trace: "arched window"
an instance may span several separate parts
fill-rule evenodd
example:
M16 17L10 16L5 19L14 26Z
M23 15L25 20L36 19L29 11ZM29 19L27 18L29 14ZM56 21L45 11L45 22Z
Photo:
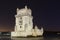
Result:
M22 26L19 27L22 28Z
M22 21L19 21L19 25L22 25Z

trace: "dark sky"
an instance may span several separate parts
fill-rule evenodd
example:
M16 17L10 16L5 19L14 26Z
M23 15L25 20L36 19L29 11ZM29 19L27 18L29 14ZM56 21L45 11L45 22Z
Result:
M16 8L24 8L25 4L26 5L29 7L27 8L31 8L33 17L34 17L33 21L35 26L36 24L40 29L40 27L44 27L44 30L47 31L60 31L60 1L54 0L0 0L0 31L3 31L7 29L8 31L13 30L13 29L15 25L15 19L14 15L16 14Z

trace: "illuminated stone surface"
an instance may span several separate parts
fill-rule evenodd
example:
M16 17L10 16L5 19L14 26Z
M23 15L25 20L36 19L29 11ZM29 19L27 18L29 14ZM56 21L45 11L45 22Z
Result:
M35 26L34 30L33 27L33 16L30 14L32 13L31 9L28 9L26 5L25 8L21 9L17 8L17 15L15 15L16 20L15 21L15 31L13 32L11 32L11 37L23 37L32 36L36 36L43 35L43 27L41 30L37 28L39 27Z

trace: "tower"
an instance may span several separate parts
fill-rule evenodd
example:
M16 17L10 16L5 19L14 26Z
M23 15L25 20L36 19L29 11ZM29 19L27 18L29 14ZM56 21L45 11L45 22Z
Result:
M16 12L18 13L15 15L15 29L12 33L11 31L11 37L23 37L32 36L36 36L43 35L43 29L38 29L37 25L34 30L33 27L33 17L31 13L32 13L31 9L27 8L27 6L25 6L25 8L20 9L18 7Z
M15 31L13 32L11 32L11 36L23 36L32 35L33 23L33 18L31 14L32 13L31 9L28 9L27 6L24 6L26 7L21 9L17 8L17 14L15 16Z
M33 18L31 14L31 9L28 9L26 5L25 8L21 9L18 9L17 7L17 15L15 15L16 20L15 21L16 25L15 23L15 30L18 31L24 31L31 30L33 27L33 20L32 22Z

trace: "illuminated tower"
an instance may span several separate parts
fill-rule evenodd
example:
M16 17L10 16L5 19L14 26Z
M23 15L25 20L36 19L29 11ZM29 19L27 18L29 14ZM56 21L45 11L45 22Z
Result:
M25 8L21 9L18 9L17 7L17 14L15 16L15 20L16 18L15 23L15 33L16 31L15 35L19 34L18 36L21 35L19 36L26 35L24 36L31 35L32 34L33 24L33 20L32 22L33 18L31 14L31 9L28 9L26 5ZM12 35L14 34L13 32ZM18 34L16 34L16 33L17 33Z
M32 13L31 9L28 9L26 5L25 8L19 9L18 7L17 10L17 14L15 16L15 29L12 33L11 31L11 37L23 37L32 36L36 36L43 35L43 28L39 29L36 25L34 29L33 28L33 20Z
M18 31L24 31L31 30L33 27L33 20L32 22L33 17L31 15L31 9L28 9L26 5L25 8L22 9L18 9L17 7L17 15L15 15L16 20L15 24L16 22L15 26L15 30Z

